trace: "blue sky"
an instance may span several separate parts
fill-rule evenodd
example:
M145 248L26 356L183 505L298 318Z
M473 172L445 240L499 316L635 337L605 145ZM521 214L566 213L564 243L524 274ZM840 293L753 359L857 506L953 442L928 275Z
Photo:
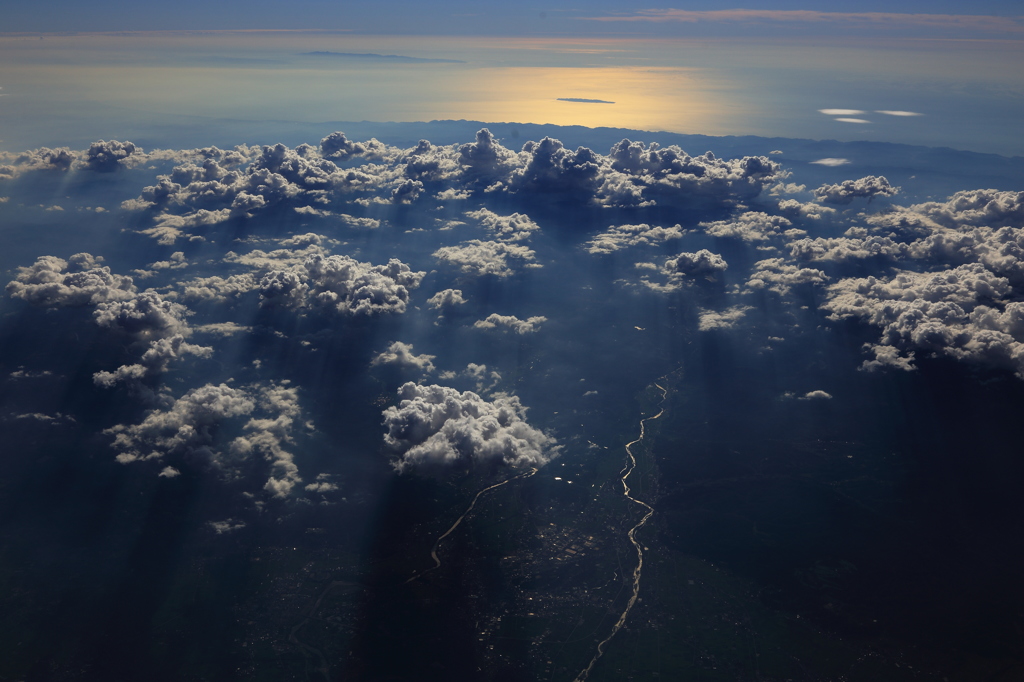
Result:
M214 3L198 0L185 0L173 3L155 3L108 0L85 3L74 0L43 0L33 3L10 3L4 10L4 32L118 31L131 30L248 29L310 29L345 30L363 33L465 34L490 35L647 33L651 34L678 33L682 34L805 31L808 21L723 21L721 15L694 22L609 22L585 21L583 17L626 16L640 12L675 9L696 12L742 9L758 11L809 11L813 12L1022 16L1020 3L1012 0L992 0L974 3L914 0L902 2L866 1L853 6L845 2L764 2L749 0L731 6L716 2L682 2L678 0L654 0L632 3L606 1L556 3L531 1L514 3L492 0L449 0L445 2L386 0L374 3L320 0L300 0L286 3L264 0L230 0ZM814 31L830 30L827 22L813 21Z

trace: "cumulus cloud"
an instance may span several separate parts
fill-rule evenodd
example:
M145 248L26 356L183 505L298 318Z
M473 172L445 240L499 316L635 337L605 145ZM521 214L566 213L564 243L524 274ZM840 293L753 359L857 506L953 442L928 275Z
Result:
M747 282L747 286L751 289L761 289L766 288L781 295L785 295L795 286L809 284L822 284L828 281L829 277L821 270L810 268L804 268L787 263L782 258L773 258L759 261L753 265L754 269Z
M541 324L547 321L547 318L543 316L536 316L523 320L511 315L506 316L494 313L483 320L476 321L473 326L479 329L500 329L508 331L513 331L518 334L534 333L539 330Z
M866 176L859 179L842 181L841 183L829 185L823 185L812 192L816 199L823 203L837 205L847 205L860 197L869 201L877 197L888 197L893 196L899 192L900 188L892 186L884 176Z
M957 192L944 202L929 202L911 206L910 211L950 228L968 225L985 226L1024 226L1024 191L1016 192L987 189L974 190Z
M592 197L601 185L601 165L599 155L584 146L574 151L565 148L561 141L546 136L539 142L528 141L523 148L526 159L525 166L513 172L508 181L510 190L541 194L558 194L563 196L586 198Z
M244 521L237 521L232 518L221 521L211 521L208 525L219 535L243 528L247 525Z
M649 205L662 202L675 202L692 197L709 198L726 203L754 197L788 176L779 164L763 156L747 156L737 159L726 160L720 159L710 152L697 156L691 156L677 146L662 147L624 139L612 146L606 162L611 168L604 172L602 189L597 201L607 205Z
M751 308L750 306L735 306L722 311L718 311L704 310L700 312L698 327L699 331L705 331L730 329L736 326L739 322Z
M438 292L432 296L427 300L427 304L432 308L437 309L442 309L464 304L467 302L461 290L449 288Z
M384 409L385 442L398 456L391 464L399 473L413 467L455 467L466 468L494 463L519 468L542 466L559 454L560 447L554 438L526 423L526 409L516 396L498 395L489 401L472 392L461 392L441 385L420 385L409 382L399 389L400 404Z
M400 342L393 342L386 351L376 356L371 362L373 366L384 364L396 365L406 369L414 369L426 373L430 373L434 371L433 361L437 356L424 354L418 355L413 354L413 345Z
M91 144L84 157L83 165L86 169L99 172L112 172L126 165L131 157L136 154L141 154L142 150L131 142L122 142L115 140L106 141L101 140Z
M340 488L338 485L330 480L331 476L325 473L318 474L315 481L306 485L304 489L308 492L318 493L323 494L336 491Z
M16 279L8 283L6 290L10 296L44 307L93 306L93 319L101 327L119 331L144 347L139 362L122 366L114 371L100 371L93 377L97 385L109 387L121 381L136 381L148 375L165 371L171 361L185 355L209 358L213 348L188 343L185 339L193 332L185 319L192 313L186 307L153 290L138 292L130 277L113 274L108 267L99 265L102 260L87 253L79 253L66 260L51 256L39 257L33 266L19 268Z
M648 245L660 243L683 236L683 231L680 225L669 227L651 226L647 224L625 224L617 226L611 226L604 232L596 236L584 245L588 252L594 254L607 254L636 245Z
M107 434L114 436L113 447L118 451L117 460L125 464L139 460L159 459L170 453L191 452L205 449L215 460L217 456L212 450L216 427L226 419L250 414L255 407L255 401L247 391L233 388L225 384L216 385L208 384L200 388L190 390L166 409L152 410L141 423L130 425L118 425L106 430Z
M836 209L812 202L804 203L794 199L786 199L780 201L778 205L779 211L788 216L819 220L828 215L836 213Z
M269 463L270 471L264 489L273 496L285 498L301 480L293 456L286 448L293 440L295 425L301 413L298 402L298 390L283 383L236 388L223 384L209 384L189 391L164 408L153 409L139 424L117 425L104 432L114 437L112 447L118 451L117 460L122 463L163 459L170 456L199 455L229 476L237 476L240 468L256 455ZM222 430L234 430L242 432L228 443L227 451L221 449L225 441ZM230 429L231 421L248 417L242 426ZM179 471L169 465L158 474L166 477L175 476L167 470Z
M799 260L812 261L828 261L839 262L851 260L858 260L876 257L897 258L908 254L910 249L907 244L896 241L889 237L870 236L862 238L841 237L837 238L808 238L796 240L787 245L791 257Z
M269 306L302 307L317 308L341 313L371 315L382 313L404 313L408 303L410 290L418 286L425 273L412 271L408 265L392 258L386 265L374 265L357 261L345 255L324 256L317 253L304 260L301 270L276 270L265 274L258 285L262 304Z
M510 258L519 261L526 266L540 267L534 263L536 253L525 245L495 241L471 240L456 246L442 247L434 252L433 256L440 261L456 266L463 272L477 276L492 275L499 277L509 277L515 272L509 264Z
M864 370L891 367L907 370L913 369L914 352L948 356L956 359L1012 368L1024 378L1024 303L1016 301L1004 302L1013 291L1008 280L995 274L979 263L971 263L947 270L923 273L900 271L887 280L873 277L844 279L830 286L828 299L821 307L830 313L830 319L859 319L882 330L879 342L868 345L867 350L873 357L863 364Z
M458 160L464 181L471 186L488 186L493 182L506 177L510 171L518 166L520 162L517 154L501 145L486 127L477 132L475 142L458 146Z
M810 400L814 401L821 400L831 400L833 396L830 394L822 390L813 390L797 398L800 400Z
M6 291L10 296L39 306L54 307L96 305L103 302L133 298L136 291L132 278L113 274L109 267L99 265L103 260L86 253L78 253L66 260L53 256L40 256L32 266L18 268L16 278L7 284Z
M774 238L786 236L792 237L806 234L801 230L792 228L792 223L784 217L775 215L770 215L763 212L752 212L748 211L731 220L707 222L700 223L700 227L704 229L707 234L716 237L734 238L749 242L762 242Z
M517 213L506 216L499 215L487 209L481 209L476 211L466 212L466 216L477 221L488 230L495 239L504 242L519 242L528 239L532 233L540 229L538 225L525 214Z

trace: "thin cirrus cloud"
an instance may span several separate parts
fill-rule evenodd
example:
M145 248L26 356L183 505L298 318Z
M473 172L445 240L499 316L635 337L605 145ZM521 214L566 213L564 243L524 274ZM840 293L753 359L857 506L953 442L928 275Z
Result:
M833 24L859 26L906 26L910 27L971 29L1002 33L1024 33L1024 22L1020 18L985 15L925 14L872 12L857 13L804 10L754 10L746 9L712 10L645 9L629 15L592 17L580 17L587 20L607 22L667 22L690 23L715 22L754 22L758 21L811 24Z
M850 123L870 123L870 120L855 117L868 113L865 110L829 108L827 109L819 109L818 112L829 116L837 117L835 121ZM916 112L900 110L875 110L874 113L898 117L911 117L922 116L923 114Z

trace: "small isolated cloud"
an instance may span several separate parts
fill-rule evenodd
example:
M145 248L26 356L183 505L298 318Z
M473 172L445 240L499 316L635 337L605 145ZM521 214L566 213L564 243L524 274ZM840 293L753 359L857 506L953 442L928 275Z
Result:
M750 306L735 306L722 311L711 311L705 310L700 313L698 329L701 331L706 331L722 329L729 329L735 327L739 322L751 308Z
M854 109L819 109L818 111L823 114L830 116L857 116L866 113L866 111Z
M906 117L923 116L924 114L916 112L909 111L893 110L877 110L873 113L877 113L892 116L902 117Z
M244 521L237 521L231 518L230 518L223 521L209 522L209 526L219 535L243 528L247 525Z
M514 259L534 266L535 252L524 245L497 241L470 240L458 246L443 247L434 252L433 256L440 261L456 266L465 273L479 276L492 275L499 277L510 277L514 271L509 264L509 259Z
M866 119L846 117L840 117L833 120L840 122L858 124L868 124L872 122Z
M322 473L318 474L315 481L305 486L305 490L309 492L319 493L323 494L329 492L337 491L339 487L338 485L330 481L331 474Z
M428 299L427 303L431 308L440 309L464 304L467 302L461 290L449 288L438 292Z
M424 354L418 355L413 354L413 345L396 341L392 343L386 351L378 355L370 363L374 366L385 364L396 365L402 368L418 370L429 374L435 370L432 361L437 356Z
M830 394L822 390L813 390L798 398L800 400L816 401L819 400L831 400L833 396Z
M508 331L513 331L518 334L532 333L538 331L541 324L547 321L547 318L543 316L536 316L523 320L511 315L506 316L493 313L483 320L476 321L473 326L479 329L502 329Z
M460 392L452 388L438 385L420 385L409 381L399 389L400 404L384 410L385 442L398 456L391 464L399 473L410 467L440 467L455 466L463 468L492 463L498 463L517 468L540 467L559 454L560 447L555 439L525 422L526 410L517 396L497 395L491 402L472 392Z
M177 468L170 466L166 466L158 475L159 477L172 478L179 476L181 472Z
M26 413L13 415L15 420L30 420L39 422L50 425L58 425L68 423L73 423L77 420L70 416L59 412L53 415L41 413Z
M847 158L838 158L828 157L813 161L809 163L831 167L846 165L852 163Z
M892 197L900 191L900 187L892 186L884 176L866 176L855 180L846 180L837 184L823 185L812 192L816 200L826 204L839 205L851 204L854 199L863 198L869 201L877 197Z
M557 101L580 103L610 104L614 104L614 101L610 101L598 99L574 98L557 98Z

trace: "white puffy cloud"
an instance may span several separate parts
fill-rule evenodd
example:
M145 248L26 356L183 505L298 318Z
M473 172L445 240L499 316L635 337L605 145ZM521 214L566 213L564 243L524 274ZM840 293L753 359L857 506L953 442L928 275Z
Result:
M426 273L412 271L408 265L392 258L386 265L374 265L357 261L345 255L324 256L317 253L305 259L301 270L276 270L268 273L260 280L259 287L262 305L319 308L349 314L404 313L409 299L409 290L417 287Z
M98 265L103 260L86 253L78 253L66 260L53 256L40 256L32 266L18 268L16 278L7 284L6 291L11 297L21 299L39 306L52 307L95 305L110 300L124 300L134 297L136 291L132 278L113 274L109 267Z
M514 271L509 264L509 259L514 259L535 267L540 267L533 263L536 253L525 245L495 241L470 240L457 246L442 247L434 252L433 256L439 260L460 268L463 272L477 276L492 275L499 277L507 277L512 275Z
M462 180L468 184L488 186L493 182L507 177L509 172L521 164L516 153L502 146L486 127L477 132L475 142L458 146L458 162L461 168Z
M104 301L96 305L94 316L96 323L102 327L119 329L142 340L154 340L177 335L186 335L191 333L185 318L191 313L184 305L168 300L155 291L147 290L131 298Z
M876 257L897 258L907 255L909 251L908 245L888 237L871 236L863 238L840 237L836 238L806 238L793 241L787 245L791 257L799 260L812 261L831 261L838 262Z
M871 200L877 197L886 197L893 196L899 192L900 188L892 186L884 176L867 176L854 180L846 180L837 184L823 185L812 192L816 199L823 203L837 205L846 205L852 203L854 199L861 198Z
M85 169L101 172L112 172L127 165L131 157L136 154L141 156L143 150L129 141L123 142L115 140L106 141L101 140L91 144L84 156L83 165Z
M93 376L97 385L109 387L121 381L136 381L148 375L165 371L171 361L185 355L210 357L213 348L188 343L185 339L193 332L185 319L192 313L186 307L153 290L137 291L131 278L113 274L108 267L99 265L102 259L81 252L66 260L51 256L40 257L33 266L19 268L17 278L6 285L9 295L43 307L93 306L93 319L101 327L118 330L144 346L139 362L122 366L114 371L100 371ZM172 262L180 262L184 259L172 257Z
M231 455L246 459L252 454L259 455L271 464L271 473L263 488L274 497L287 497L295 486L302 482L293 454L286 449L294 442L293 433L301 414L298 398L298 390L283 383L259 387L253 391L257 406L265 416L261 418L252 418L243 427L244 434L233 439L230 446Z
M712 279L715 274L725 271L729 266L722 256L706 249L702 249L696 252L684 252L666 259L663 265L659 266L653 263L637 263L636 267L647 270L654 270L665 277L667 281L663 283L651 281L649 277L643 276L640 281L646 286L657 291L668 292L678 290L686 284L700 278Z
M957 359L1013 368L1020 376L1024 376L1024 303L1004 300L1013 292L1009 282L978 263L971 263L947 270L923 273L900 271L887 280L872 277L844 279L830 286L828 300L820 307L830 313L830 319L855 318L882 329L879 341L866 348L874 357L864 363L863 368L896 367L902 369L913 369L914 352L948 356Z
M692 276L711 275L726 270L728 265L721 255L711 252L705 248L695 252L683 252L665 262L664 271L673 275Z
M250 414L255 407L255 401L247 391L233 388L225 384L216 385L208 384L203 387L191 390L176 400L166 409L154 409L139 424L114 426L104 432L114 436L113 447L118 450L117 461L127 463L139 460L158 459L170 453L186 452L205 449L215 457L210 449L214 442L216 427L226 419Z
M834 397L832 395L822 390L812 390L797 399L802 400L815 401L820 400L830 400Z
M829 277L821 270L810 268L804 268L787 263L782 258L773 258L759 261L753 265L754 269L747 282L747 287L754 289L766 288L781 295L787 294L793 286L808 284L822 284L828 281Z
M557 193L566 196L593 197L601 185L601 160L598 154L585 147L580 147L575 151L565 148L561 141L546 136L538 142L529 141L523 147L526 163L511 174L508 181L509 190L543 194Z
M295 425L301 415L297 390L284 383L236 388L223 384L210 384L191 390L164 408L153 409L139 424L118 425L106 430L106 434L114 436L112 447L118 451L117 461L126 463L199 453L228 476L235 476L254 454L269 463L270 469L264 489L273 496L286 497L301 480L293 455L286 449L293 441ZM227 453L218 447L228 440L220 432L225 430L240 432L228 445ZM170 478L180 473L176 467L168 466L158 474ZM243 425L232 427L232 420L249 417Z
M479 329L502 329L508 331L513 331L518 334L532 333L538 331L541 325L548 320L543 316L536 316L523 320L511 315L506 316L494 313L483 320L476 321L473 326Z
M785 236L793 237L805 234L802 230L794 229L790 220L778 215L770 215L763 212L748 211L731 220L704 222L700 223L700 227L704 229L707 234L716 237L734 238L749 242L761 242Z
M441 309L464 304L467 302L461 290L449 288L436 293L427 300L427 304L432 308L437 309Z
M337 491L340 487L335 483L330 480L331 476L325 473L317 474L316 480L303 488L308 492L319 493L323 494L325 493Z
M644 205L648 202L672 201L690 196L709 197L725 202L754 197L787 176L779 164L764 156L750 156L728 160L719 159L711 152L692 157L677 146L661 147L655 143L649 145L624 139L612 147L607 158L611 170L605 174L604 196L600 203Z
M500 395L489 401L472 392L462 392L440 385L420 385L409 382L399 389L400 404L384 409L385 443L398 455L392 464L399 473L411 467L432 467L455 466L463 468L495 462L518 468L542 466L558 454L560 447L554 438L531 426L525 421L526 411L516 396Z
M495 239L504 242L516 242L523 241L529 238L533 232L540 229L538 225L525 214L516 213L506 216L499 215L487 209L467 212L465 216L478 221L487 229Z
M211 521L208 525L219 535L243 528L247 525L244 521L237 521L232 518L221 521Z
M751 308L750 306L734 306L722 311L702 310L699 317L698 327L699 331L707 331L723 329L729 329L735 327L739 322Z
M973 190L957 192L944 202L929 202L911 206L909 210L947 227L956 227L971 225L996 227L1003 226L1024 227L1024 192L1001 191L990 189Z
M61 147L53 149L44 147L38 149L27 151L13 157L13 165L8 167L7 175L15 175L23 171L32 170L52 170L67 171L71 169L79 154L66 147ZM0 168L0 178L4 175L4 171Z
M413 354L413 345L395 341L391 344L386 351L378 355L371 361L371 365L392 364L408 369L415 369L425 373L429 373L434 371L433 361L437 356L424 354L418 355Z
M611 226L604 232L596 236L584 245L588 252L594 254L606 254L633 246L661 243L669 239L680 238L684 235L680 225L669 227L651 226L647 224L625 224L617 226Z
M779 211L789 216L796 218L804 218L814 220L819 220L826 216L836 213L836 209L812 202L802 203L795 199L785 199L780 201L778 205Z

